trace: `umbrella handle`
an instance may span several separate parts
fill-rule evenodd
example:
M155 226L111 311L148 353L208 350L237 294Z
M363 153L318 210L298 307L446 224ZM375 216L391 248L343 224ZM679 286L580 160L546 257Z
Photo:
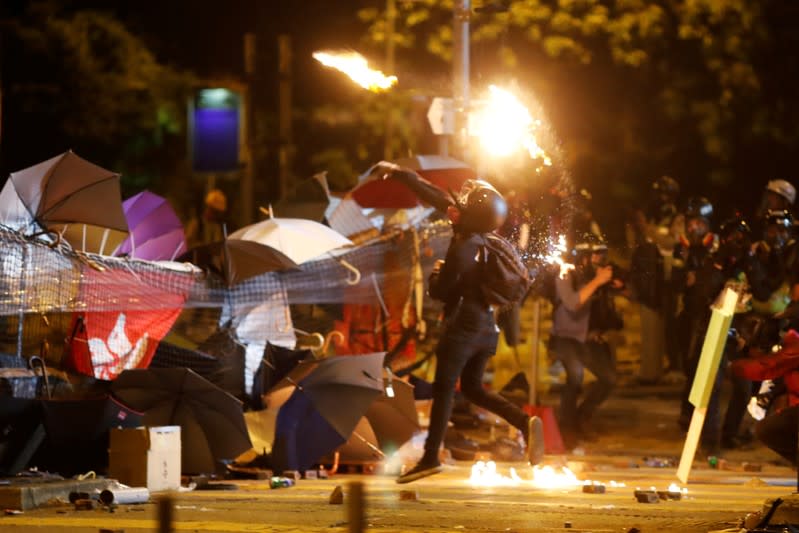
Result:
M344 343L345 338L344 334L340 331L334 330L329 332L325 338L322 347L322 353L326 354L328 350L330 345L334 338L338 339L337 345Z
M349 270L348 276L345 282L349 285L356 285L360 282L361 278L361 274L360 270L347 261L343 259L339 259L340 265Z

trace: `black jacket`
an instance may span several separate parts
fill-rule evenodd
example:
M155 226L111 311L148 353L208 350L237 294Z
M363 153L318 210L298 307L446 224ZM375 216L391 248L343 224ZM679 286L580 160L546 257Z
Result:
M431 274L429 281L429 292L432 297L445 303L444 313L447 318L459 306L481 312L487 310L489 306L485 302L480 290L481 274L483 269L485 237L481 234L466 234L456 231L453 237L447 252L444 264L439 272Z

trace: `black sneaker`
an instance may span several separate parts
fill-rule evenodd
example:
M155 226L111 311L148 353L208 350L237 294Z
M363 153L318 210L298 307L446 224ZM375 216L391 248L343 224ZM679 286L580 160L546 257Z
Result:
M544 457L545 449L543 426L542 420L536 416L532 416L528 419L527 426L526 442L527 448L527 455L529 463L533 466L538 465Z
M441 464L426 464L421 462L407 472L399 476L396 480L396 484L405 484L440 473L442 470Z

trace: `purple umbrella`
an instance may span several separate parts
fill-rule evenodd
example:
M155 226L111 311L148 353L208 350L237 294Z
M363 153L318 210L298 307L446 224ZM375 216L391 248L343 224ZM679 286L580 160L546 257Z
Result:
M130 230L129 237L116 249L115 256L127 255L132 258L148 260L172 260L187 251L183 227L175 212L166 199L148 191L144 191L123 201L123 208Z

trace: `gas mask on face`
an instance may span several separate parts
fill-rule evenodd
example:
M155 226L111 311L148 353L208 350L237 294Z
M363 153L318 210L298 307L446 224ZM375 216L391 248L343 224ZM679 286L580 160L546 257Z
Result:
M700 219L689 219L686 224L686 228L687 238L691 246L698 246L704 244L705 238L709 232L708 226L704 220Z

